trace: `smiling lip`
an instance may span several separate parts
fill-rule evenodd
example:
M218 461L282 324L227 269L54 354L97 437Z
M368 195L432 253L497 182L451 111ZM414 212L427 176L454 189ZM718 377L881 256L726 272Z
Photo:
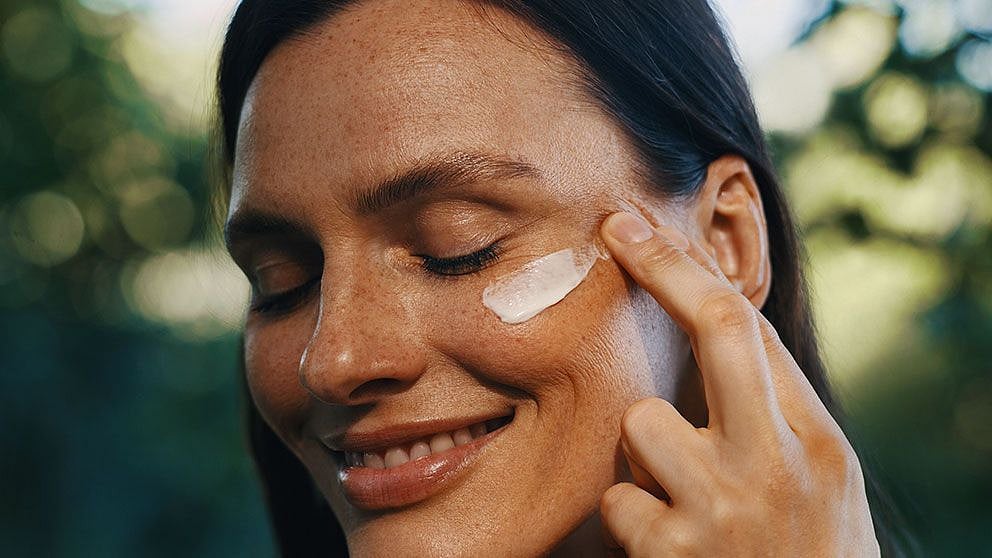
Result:
M502 433L512 419L512 414L472 421L419 423L402 429L359 435L343 436L341 445L327 443L340 466L338 476L345 496L356 507L368 510L379 510L402 507L424 500L440 491L470 466L481 453L482 448ZM431 453L403 462L404 458L409 459L412 446L418 442L443 440L447 436L447 442L440 447L433 445ZM465 436L471 428L471 441ZM453 441L457 446L444 447Z

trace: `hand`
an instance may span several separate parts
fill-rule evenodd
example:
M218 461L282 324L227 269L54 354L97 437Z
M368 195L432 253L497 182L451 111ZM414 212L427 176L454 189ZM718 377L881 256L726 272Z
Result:
M603 237L614 257L687 333L703 379L710 418L706 428L695 428L667 401L653 397L636 402L627 410L622 421L621 443L636 483L619 483L608 489L601 499L601 516L607 532L628 556L879 556L879 547L873 531L861 468L853 449L774 330L752 303L731 286L710 256L674 228L647 229L640 242L624 242L615 234L630 218L647 228L645 222L629 214L614 214L606 220Z

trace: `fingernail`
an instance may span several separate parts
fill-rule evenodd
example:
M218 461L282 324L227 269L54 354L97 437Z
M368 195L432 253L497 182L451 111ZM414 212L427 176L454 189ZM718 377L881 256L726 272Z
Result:
M633 244L642 242L650 238L653 234L653 230L644 220L626 212L620 212L612 215L608 218L605 227L605 232L620 242L626 244Z

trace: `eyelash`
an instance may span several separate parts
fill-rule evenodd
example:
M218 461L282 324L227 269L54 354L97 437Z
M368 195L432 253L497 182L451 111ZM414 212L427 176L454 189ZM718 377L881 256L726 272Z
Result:
M429 256L421 255L423 269L435 275L449 277L467 275L478 272L497 261L500 255L498 246L493 244L476 252L451 258L436 258ZM263 297L256 297L250 307L251 312L268 315L279 315L288 313L300 305L320 282L320 278L316 277L303 284L287 291Z
M262 297L256 297L253 301L250 307L251 312L261 314L278 315L285 314L291 311L301 304L316 286L320 284L319 276L304 283L299 286L284 292Z
M498 247L495 243L476 252L451 258L437 258L421 255L423 268L433 274L443 276L454 276L467 275L478 272L497 261L500 255Z

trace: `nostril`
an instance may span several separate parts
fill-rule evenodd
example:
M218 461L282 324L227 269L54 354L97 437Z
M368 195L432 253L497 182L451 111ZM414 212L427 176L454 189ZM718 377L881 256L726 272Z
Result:
M378 378L363 383L356 388L349 394L349 398L353 400L359 400L379 397L399 393L406 389L407 383L395 378Z

